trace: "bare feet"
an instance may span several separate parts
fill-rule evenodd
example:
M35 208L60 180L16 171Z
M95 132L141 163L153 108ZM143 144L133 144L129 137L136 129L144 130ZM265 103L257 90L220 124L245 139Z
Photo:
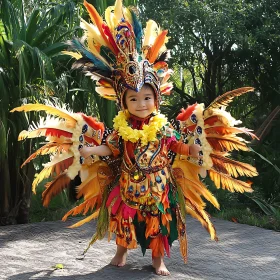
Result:
M115 255L111 261L110 264L114 265L115 266L121 267L125 265L126 264L127 252L127 248L123 247L124 246L117 245L117 250Z
M155 268L156 274L164 276L166 276L170 275L170 273L166 267L163 260L163 257L155 257L157 258L153 258L153 267Z

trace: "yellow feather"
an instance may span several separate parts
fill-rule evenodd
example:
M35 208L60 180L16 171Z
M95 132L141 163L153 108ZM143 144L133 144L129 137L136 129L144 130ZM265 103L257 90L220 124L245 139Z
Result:
M159 32L159 28L155 21L151 20L148 20L144 34L144 36L143 47L147 46L151 46L154 42L156 38L157 37Z
M209 155L211 156L213 162L213 166L216 171L220 171L224 169L231 175L235 177L242 176L246 176L251 177L256 176L259 174L258 173L255 167L254 167L249 164L233 160L218 154L213 154Z
M214 226L209 218L208 214L202 209L198 209L192 204L187 201L186 209L189 214L193 217L200 221L202 225L209 233L212 240L218 240L217 236L216 235L216 231Z
M114 22L115 26L117 26L123 17L122 4L122 0L116 0L114 10Z
M82 56L79 52L64 51L60 52L66 55L72 56L73 57L77 60L83 57Z
M18 141L21 141L27 138L33 138L43 136L45 135L46 129L38 129L34 131L27 131L25 130L21 131L18 137Z
M81 19L80 27L87 31L88 34L87 34L90 39L94 41L92 42L96 45L102 45L106 46L107 44L103 37L102 37L100 32L97 26L93 24L91 24L82 19ZM89 42L89 39L88 40Z
M242 193L245 191L246 192L253 192L252 188L251 187L251 183L249 183L235 179L228 175L217 171L213 169L212 169L208 171L208 172L211 179L213 181L217 188L223 187L222 188L231 191L229 192L234 192L236 191Z
M92 211L95 208L98 197L94 197L85 201L79 205L75 207L66 213L62 219L63 221L67 221L66 220L70 215L74 216L79 214L83 212L83 216L84 215L90 210ZM101 197L99 200L101 201ZM100 206L101 205L97 206L100 207Z
M80 226L86 223L91 221L92 220L97 218L99 214L100 209L98 210L91 215L84 219L78 222L73 225L69 226L69 228L75 228Z
M111 32L114 33L114 19L113 21L114 15L114 8L116 7L112 6L109 6L105 11L105 20L110 29Z
M232 135L234 136L232 136L212 134L208 134L206 137L209 143L214 150L222 152L226 151L239 150L247 151L250 149L246 146L246 142L243 138Z
M182 190L186 198L188 198L188 193L190 192L195 193L205 198L217 208L219 209L219 204L214 196L206 187L200 180L198 175L200 171L200 168L189 162L176 159L173 164L172 166L174 171L174 175ZM201 201L198 205L202 208L205 204Z
M83 196L85 200L86 200L95 196L99 194L102 194L104 186L110 183L112 174L106 163L101 161L97 161L90 166L88 168L88 173L89 175L82 183L78 188L78 192L77 196L79 199L82 195Z
M38 111L44 111L49 114L63 118L71 122L76 123L77 121L74 116L74 114L72 114L66 110L49 105L39 104L28 104L18 107L14 108L11 112L19 111L20 112L25 111L23 112Z
M57 164L59 164L66 160L70 159L74 156L73 155L66 153L55 157L54 157L52 161L46 164L45 163L45 168L37 175L32 184L32 190L35 194L37 192L35 191L37 186L42 180L51 176L55 170Z
M131 24L129 25L133 25L133 21L131 13L129 9L128 8L124 8L123 10L124 12L124 16L126 20Z
M112 100L116 100L117 96L116 95L115 89L114 88L100 87L96 87L95 89L98 94L105 98Z

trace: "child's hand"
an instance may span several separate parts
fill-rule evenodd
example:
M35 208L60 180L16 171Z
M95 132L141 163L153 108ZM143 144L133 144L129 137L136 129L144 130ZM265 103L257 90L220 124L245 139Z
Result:
M82 147L84 148L80 149L80 155L84 158L86 159L87 158L93 154L92 149L92 147Z
M196 144L193 144L189 146L189 153L191 157L197 157L195 158L199 157L199 153L201 150L201 146L200 146Z

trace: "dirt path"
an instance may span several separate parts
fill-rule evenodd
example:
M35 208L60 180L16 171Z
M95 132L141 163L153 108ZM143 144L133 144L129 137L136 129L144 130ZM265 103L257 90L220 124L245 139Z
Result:
M31 279L59 279L63 280L112 279L157 279L162 278L154 274L150 264L151 254L148 250L144 258L140 249L130 251L127 265L121 269L108 265L114 253L115 247L113 240L109 243L105 240L99 241L90 248L85 258L81 260L81 255L91 237L95 227L95 222L78 229L71 229L65 228L73 222L63 223L64 222L48 222L23 225L0 227L0 279L20 280ZM216 279L280 280L280 233L240 224L214 219L214 223L218 232L219 242L211 241L207 233L196 220L188 218L187 223L187 228L189 243L189 260L187 266L183 262L180 255L178 242L175 242L171 250L171 258L165 261L172 275L163 279ZM56 264L63 264L64 269L53 269Z

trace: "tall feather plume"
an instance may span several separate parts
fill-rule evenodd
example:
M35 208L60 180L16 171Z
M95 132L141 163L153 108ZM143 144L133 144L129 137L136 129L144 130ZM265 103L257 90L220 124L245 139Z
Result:
M135 36L136 46L138 53L141 53L142 46L142 42L143 32L142 26L140 22L137 17L137 16L133 11L132 9L128 9L131 15L133 29Z
M84 1L84 5L86 8L89 14L92 21L97 27L101 35L105 41L107 46L108 46L115 55L117 55L118 51L112 46L104 31L104 27L106 26L102 19L96 10L93 5L90 4L86 1Z
M158 56L160 50L163 45L165 44L166 36L168 32L167 30L163 30L158 36L149 51L146 58L148 59L150 63L154 63L156 59Z
M227 92L220 96L215 99L205 110L205 111L209 109L218 108L222 106L228 106L229 103L232 102L233 98L245 94L245 93L254 91L254 88L252 87L241 87L243 88L236 89L232 91Z
M159 29L157 23L152 20L148 20L150 21L147 21L145 30L144 35L143 47L147 46L151 46L154 42L156 38L158 35L158 31Z

